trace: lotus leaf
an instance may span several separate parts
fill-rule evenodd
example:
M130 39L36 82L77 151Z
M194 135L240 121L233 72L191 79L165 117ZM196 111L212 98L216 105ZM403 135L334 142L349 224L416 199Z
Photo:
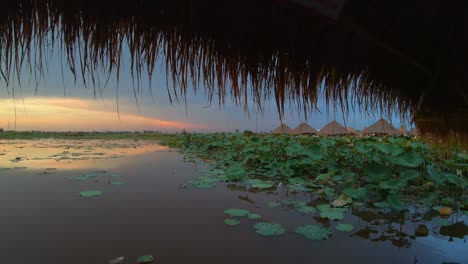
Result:
M336 198L332 203L332 206L337 207L342 207L346 205L351 204L353 202L352 198L344 194L342 194Z
M343 191L343 193L349 196L354 199L359 200L363 200L367 195L367 190L364 188L352 189L354 188L345 188Z
M289 178L288 180L289 184L294 185L296 185L305 184L305 180L301 178Z
M225 219L224 222L226 225L233 226L241 224L239 223L241 222L237 219L231 218L227 219Z
M233 208L231 208L224 211L225 214L237 217L244 217L248 215L249 213L249 211L248 210Z
M382 189L397 190L405 188L407 185L407 180L405 179L395 179L391 180L380 182L379 187Z
M151 263L155 260L154 259L152 255L145 255L138 257L137 262L140 263Z
M389 179L392 177L393 173L391 169L379 163L375 162L373 162L367 169L365 173L366 175L366 180L369 182L374 183L378 183L385 180Z
M317 210L313 207L309 206L300 206L296 207L297 210L302 213L307 214L315 213L316 211Z
M447 219L438 218L434 218L433 221L434 222L439 225L442 226L449 226L453 224Z
M322 218L326 218L330 220L340 220L344 219L344 214L340 212L332 211L324 211L320 213L320 217Z
M417 153L413 151L409 151L409 152L404 153L394 159L394 163L397 165L408 167L415 168L422 164L424 161L422 157Z
M246 177L247 177L247 173L245 169L240 165L236 165L231 167L226 170L226 175L228 179L233 181L240 180Z
M102 192L100 191L92 190L88 190L90 191L86 191L80 192L80 196L83 197L91 197L98 196L102 195Z
M304 225L306 226L301 226L297 228L296 228L295 232L304 236L309 239L314 240L321 240L329 238L331 236L331 232L329 229L325 228L315 225Z
M262 218L261 217L261 215L257 213L250 213L246 216L250 219L254 219L254 220Z
M353 230L354 228L354 226L350 224L345 224L341 223L335 226L335 228L336 230L344 232L349 232Z
M284 234L286 230L279 224L270 223L266 222L260 222L254 225L255 230L256 228L256 233L261 234L259 235L267 236L280 235Z
M387 201L390 207L396 211L401 211L406 209L405 205L400 199L398 194L396 193L392 193L387 196Z
M405 150L397 145L389 143L381 143L376 145L376 148L380 151L386 154L390 154L393 156L397 156L401 154L401 153Z
M121 181L114 181L109 184L113 185L124 185L125 183Z

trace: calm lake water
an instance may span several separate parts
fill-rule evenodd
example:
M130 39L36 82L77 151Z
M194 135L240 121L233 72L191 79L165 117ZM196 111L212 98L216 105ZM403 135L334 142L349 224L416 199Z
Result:
M218 184L216 188L205 190L187 184L187 188L181 188L185 182L202 175L201 169L208 166L185 161L183 155L151 142L137 141L71 140L39 140L35 141L0 141L0 263L11 264L53 263L68 264L106 264L111 259L124 255L125 263L135 263L138 256L150 254L155 257L155 263L407 263L436 263L449 262L468 263L468 245L465 237L467 216L455 215L448 219L454 223L461 222L462 232L449 233L433 221L433 211L416 210L402 214L373 212L363 208L353 208L342 221L323 221L312 215L304 215L288 207L269 208L267 202L287 197L307 200L306 196L288 194L280 189L268 192L257 192L233 184ZM240 217L240 225L231 227L224 224L224 209L240 208L260 213L263 220L282 224L288 230L285 235L277 237L263 237L255 233L253 226L258 221ZM331 238L321 241L308 240L294 232L295 228L305 224L329 225L332 232ZM335 223L351 223L356 227L352 232L344 233L334 229ZM415 237L415 228L421 224L427 225L431 233L426 237ZM79 192L98 189L103 195L94 197L80 197ZM87 175L86 180L80 179L79 175ZM109 184L117 181L124 184L120 185Z

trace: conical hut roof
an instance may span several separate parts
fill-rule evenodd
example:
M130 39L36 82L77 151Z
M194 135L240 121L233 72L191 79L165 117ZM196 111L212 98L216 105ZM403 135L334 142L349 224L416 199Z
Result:
M352 134L356 134L357 133L356 129L355 129L351 127L346 127L346 130Z
M317 134L317 130L316 130L307 124L307 123L304 122L300 124L291 132L294 134Z
M387 121L385 119L381 118L381 119L362 131L362 134L375 134L394 135L401 135L401 132L398 130L391 124Z
M287 125L286 124L282 124L279 126L270 133L275 134L290 134L292 133L292 129Z
M332 121L321 129L320 130L318 133L318 135L330 136L339 135L347 135L351 134L350 132L345 129L345 127L344 127L336 121Z

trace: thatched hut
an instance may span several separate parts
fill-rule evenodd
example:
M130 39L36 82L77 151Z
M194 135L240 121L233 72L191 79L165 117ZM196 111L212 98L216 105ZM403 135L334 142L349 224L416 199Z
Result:
M382 118L376 122L362 131L362 134L367 135L377 135L381 136L386 135L401 135L401 132L397 129L391 124L387 121Z
M292 130L292 134L296 134L297 135L302 134L315 135L317 134L317 130L316 130L307 124L308 123L302 122L304 123L299 124L296 128Z
M270 133L272 134L292 134L292 130L289 126L285 124L282 124L279 126Z
M336 121L333 121L329 123L321 129L319 130L318 135L325 136L333 136L346 135L350 135L351 133L347 130L340 124Z
M281 115L288 100L308 112L316 107L318 95L323 93L328 103L344 102L341 110L349 111L348 98L354 99L365 111L381 110L385 111L398 110L404 118L410 113L421 131L446 136L453 131L468 141L468 33L467 1L419 0L406 2L373 0L366 1L350 0L255 0L220 1L210 0L133 1L123 0L87 0L73 1L51 0L3 0L0 12L0 76L10 89L13 79L24 71L40 80L40 71L46 70L48 56L58 48L63 54L64 69L68 69L86 85L99 86L98 72L114 73L119 79L124 54L129 54L130 76L136 80L136 90L140 89L142 73L149 73L149 82L160 57L173 84L172 100L185 96L190 83L196 89L202 83L210 99L215 98L224 104L226 95L233 95L236 103L246 105L252 98L260 109L269 95L274 95Z
M356 135L357 133L356 129L355 129L351 127L346 127L346 130L352 134L352 135Z

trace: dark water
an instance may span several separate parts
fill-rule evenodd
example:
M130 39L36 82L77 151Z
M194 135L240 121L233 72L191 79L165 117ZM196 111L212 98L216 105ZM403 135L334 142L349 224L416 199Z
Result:
M0 264L42 263L81 264L104 264L116 257L125 256L125 263L136 263L137 256L149 254L153 255L158 263L360 263L441 263L445 261L468 263L468 246L466 239L442 235L438 226L430 221L426 212L414 212L410 215L374 215L363 209L355 209L341 222L352 223L357 228L351 233L342 233L332 229L333 234L330 239L321 241L308 240L293 232L298 225L318 223L313 216L303 215L288 208L269 208L265 202L278 199L283 193L256 193L245 191L242 187L219 185L215 189L203 190L191 187L179 188L180 184L201 175L198 171L203 166L185 162L180 154L143 142L121 142L110 146L102 141L71 142L53 141L5 142L0 143L0 168L27 167L0 171ZM224 224L224 210L233 207L247 209L262 214L264 220L280 223L289 231L282 237L263 237L256 234L252 225L258 221L242 218L239 226L229 227ZM427 237L414 237L414 230L421 222L431 228L431 234ZM68 178L98 170L100 176L87 181L76 181ZM79 192L87 190L99 190L103 192L102 196L87 198L80 197ZM112 180L125 181L124 185L109 185ZM466 215L450 221L467 221ZM9 161L22 155L29 159ZM91 153L97 153L102 154L79 159ZM114 178L109 176L115 172L123 176ZM50 157L52 153L62 153L66 154ZM62 156L79 158L70 160ZM84 154L72 156L73 152ZM118 152L125 157L116 157ZM325 223L334 226L337 222ZM52 167L58 170L45 170Z

